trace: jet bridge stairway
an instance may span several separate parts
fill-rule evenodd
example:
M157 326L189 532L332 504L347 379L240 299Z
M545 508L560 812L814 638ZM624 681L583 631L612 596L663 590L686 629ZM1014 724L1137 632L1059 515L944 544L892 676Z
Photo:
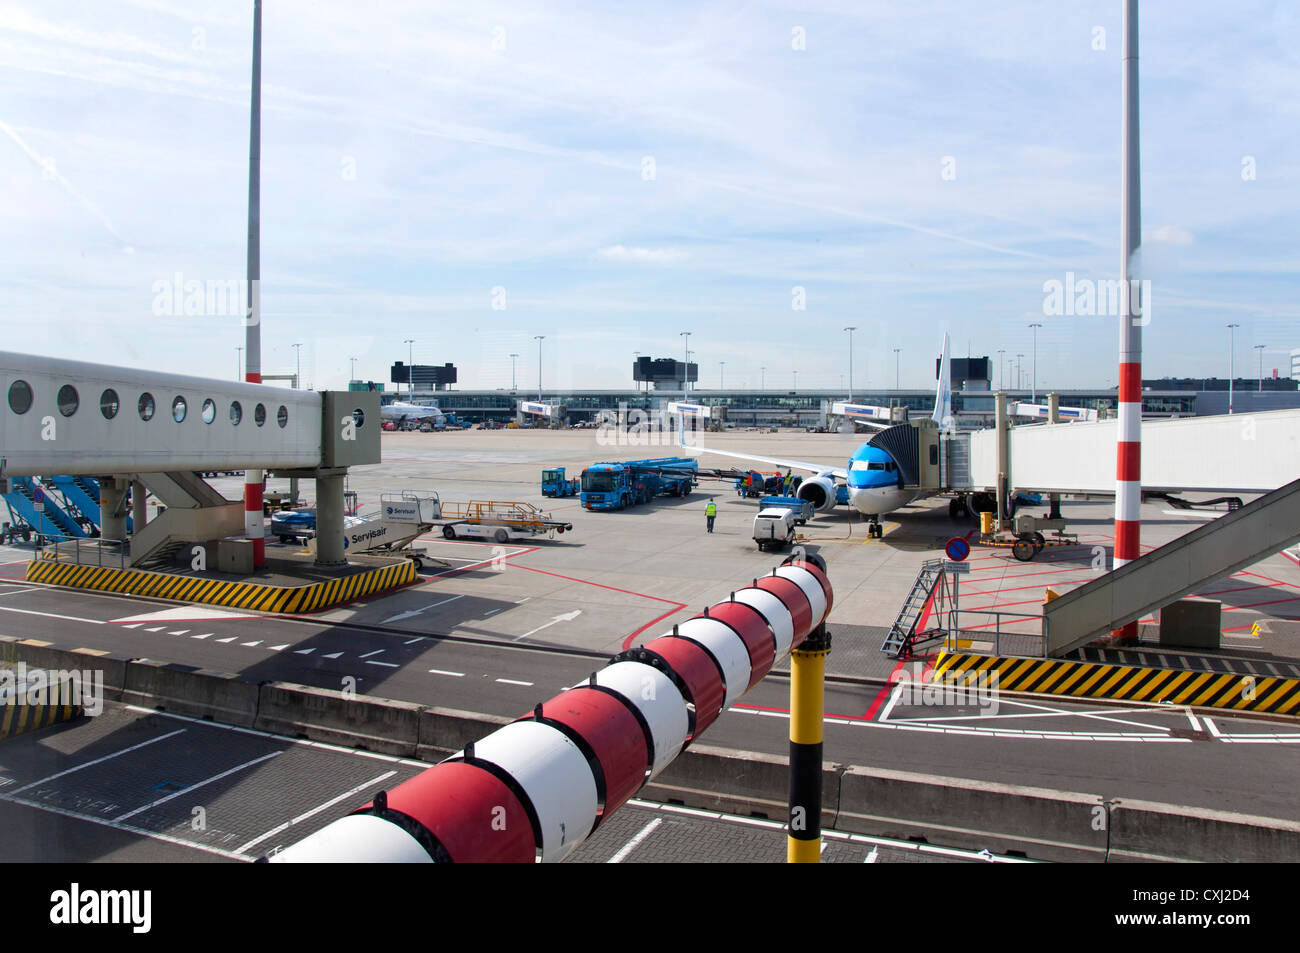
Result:
M944 576L944 559L935 559L924 563L895 621L892 625L881 648L882 652L893 658L908 658L922 645L942 638L948 633L939 626L918 633L918 626L924 614L925 607Z
M1043 633L1047 656L1060 656L1172 602L1198 591L1209 581L1230 574L1278 552L1300 540L1300 480L1295 480L1101 577L1044 604Z
M97 526L102 526L100 511L100 493L99 482L94 477L73 475L57 475L44 478L46 485L58 491L68 505L65 509L73 508ZM126 521L128 533L134 528L132 519L128 514Z
M38 534L52 538L83 538L89 535L81 524L69 514L49 495L45 495L43 511L36 511L35 492L39 485L32 477L17 476L9 478L9 491L3 495L12 517L28 525Z

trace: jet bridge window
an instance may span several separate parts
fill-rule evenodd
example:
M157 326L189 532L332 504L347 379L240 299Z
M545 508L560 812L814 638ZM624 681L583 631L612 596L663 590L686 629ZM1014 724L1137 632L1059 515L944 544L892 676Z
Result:
M140 418L144 421L150 421L154 415L156 407L154 398L151 393L146 392L142 393L138 401L138 411Z
M288 413L287 409L283 404L278 408L277 415L277 423L280 428L283 429L287 426L288 418Z
M202 407L201 416L204 423L209 425L214 422L216 415L216 411L215 402L210 398L204 400Z
M100 398L100 408L102 416L106 419L110 420L115 418L119 410L120 406L119 396L115 390L108 388L103 391Z
M25 414L31 407L33 400L33 392L31 386L24 380L15 380L10 386L8 393L8 402L11 410L18 415Z
M182 396L176 396L172 403L172 415L175 422L180 423L185 420L187 412L187 404L185 400Z
M59 390L57 396L57 404L60 414L65 417L69 417L76 413L79 406L79 394L74 386L65 384Z
M266 409L264 405L259 403L255 406L254 415L254 419L256 426L260 427L264 425L266 421Z
M231 422L233 426L238 426L242 420L242 407L239 401L232 401L230 405L229 416Z

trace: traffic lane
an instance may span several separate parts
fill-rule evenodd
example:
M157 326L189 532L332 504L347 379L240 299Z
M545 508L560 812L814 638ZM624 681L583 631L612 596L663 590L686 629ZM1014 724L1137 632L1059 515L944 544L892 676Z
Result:
M10 739L0 750L0 805L37 812L46 837L44 845L33 839L12 839L0 846L0 860L20 859L44 851L40 859L82 861L100 858L96 850L116 851L139 841L188 849L193 855L181 859L254 859L272 848L305 837L368 800L376 790L394 787L428 768L421 762L272 735L129 706L109 705L103 714ZM84 831L99 832L83 843L75 838Z

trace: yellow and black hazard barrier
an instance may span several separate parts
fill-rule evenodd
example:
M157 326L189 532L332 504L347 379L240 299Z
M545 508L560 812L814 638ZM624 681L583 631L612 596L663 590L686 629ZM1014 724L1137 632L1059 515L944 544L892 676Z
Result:
M74 704L31 703L20 697L16 699L11 697L0 702L0 740L78 717L83 713L82 707Z
M68 564L52 560L36 560L29 564L26 574L27 581L251 610L285 614L313 612L410 583L416 580L415 565L404 558L399 564L358 572L332 580L291 587L225 581L185 575Z
M978 654L941 652L931 675L933 680L960 684L966 680L979 679L983 685L996 680L996 689L1069 697L1086 697L1128 701L1161 702L1182 705L1300 716L1300 679L1258 676L1245 674L1155 668L1034 658L1010 658Z

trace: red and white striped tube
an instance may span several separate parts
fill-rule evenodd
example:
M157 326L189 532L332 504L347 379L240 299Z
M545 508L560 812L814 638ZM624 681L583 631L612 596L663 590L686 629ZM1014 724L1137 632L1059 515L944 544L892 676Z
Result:
M623 652L583 683L537 706L532 713L502 728L292 846L269 857L270 862L551 862L563 860L599 825L662 770L730 705L827 620L834 600L821 558L791 560L746 588L639 647Z

